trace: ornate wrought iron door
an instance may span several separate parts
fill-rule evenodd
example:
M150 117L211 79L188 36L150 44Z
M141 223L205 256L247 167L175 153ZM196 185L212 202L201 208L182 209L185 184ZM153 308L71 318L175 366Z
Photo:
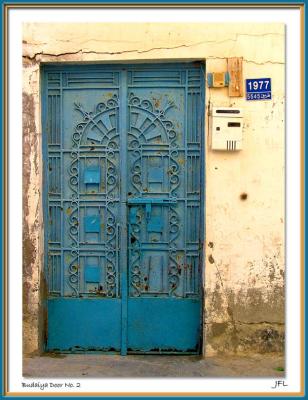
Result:
M45 209L46 277L48 285L48 328L47 349L57 351L93 350L131 352L175 352L198 353L200 349L201 312L202 184L203 80L204 73L199 64L165 65L152 66L126 66L44 67L43 115L45 160Z

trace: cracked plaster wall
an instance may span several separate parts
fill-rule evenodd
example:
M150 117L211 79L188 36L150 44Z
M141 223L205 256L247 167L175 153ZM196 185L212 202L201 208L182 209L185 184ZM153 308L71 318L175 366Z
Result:
M244 148L242 152L228 153L211 151L206 144L206 199L205 203L206 223L204 279L205 296L204 329L206 347L204 352L265 351L283 350L284 334L284 137L285 78L284 24L162 24L154 23L132 24L30 24L23 26L23 76L24 196L24 352L29 353L41 349L44 338L45 315L43 305L45 285L41 271L43 250L42 236L41 175L42 177L39 70L41 62L132 62L196 60L206 60L206 72L227 71L227 57L243 57L243 78L272 77L272 101L247 101L243 98L228 98L228 89L206 89L206 140L208 141L208 110L211 105L243 107L244 113Z

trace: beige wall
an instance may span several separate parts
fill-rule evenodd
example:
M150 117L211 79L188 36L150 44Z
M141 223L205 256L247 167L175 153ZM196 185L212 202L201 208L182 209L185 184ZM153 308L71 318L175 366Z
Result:
M144 62L195 60L206 60L206 72L227 71L227 57L243 57L243 78L272 78L272 101L247 101L243 98L228 97L228 88L214 89L206 88L206 158L206 196L205 201L206 223L205 254L205 300L204 331L207 355L214 351L271 351L283 349L284 331L284 126L285 81L284 24L156 24L25 24L23 32L23 83L24 115L23 123L24 147L24 350L29 353L40 348L45 330L44 302L44 281L41 273L43 248L41 229L42 214L41 197L42 162L41 158L40 83L39 69L42 62ZM244 147L242 151L232 153L211 151L208 145L208 110L213 106L240 106L244 112ZM247 200L240 199L243 193L247 194Z

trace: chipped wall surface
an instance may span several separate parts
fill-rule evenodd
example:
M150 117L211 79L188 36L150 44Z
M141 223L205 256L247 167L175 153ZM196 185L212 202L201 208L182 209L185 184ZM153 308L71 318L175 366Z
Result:
M205 294L204 333L206 346L205 354L215 351L252 351L259 352L283 350L284 334L284 119L285 85L284 24L159 24L155 23L130 24L25 24L23 29L24 155L24 352L38 351L42 347L45 321L44 308L44 284L42 270L43 243L42 238L42 175L39 68L42 62L78 62L153 62L191 60L205 60L207 73L227 71L227 57L243 57L243 79L271 77L272 81L272 101L247 101L243 98L228 97L228 88L206 88L206 130L205 134L206 190L205 207L206 223L204 281ZM230 106L241 107L244 112L244 137L243 150L239 152L216 152L209 149L208 112L211 106Z

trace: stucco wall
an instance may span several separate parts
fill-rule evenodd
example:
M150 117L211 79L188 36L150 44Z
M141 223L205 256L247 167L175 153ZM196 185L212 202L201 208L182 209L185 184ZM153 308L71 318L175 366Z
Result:
M206 224L204 279L205 297L204 333L206 346L205 353L216 351L274 351L283 349L284 335L284 108L285 99L284 86L285 61L284 52L284 24L156 24L25 24L23 32L23 85L24 189L24 351L28 353L41 349L45 331L44 296L45 286L42 272L42 197L41 180L42 174L40 104L40 82L39 69L42 62L144 62L192 60L206 60L206 72L227 71L227 57L243 57L243 79L272 77L272 101L247 101L243 98L229 97L227 88L217 89L206 88L206 146L205 151L206 173L206 197L205 202ZM244 149L238 153L216 152L209 149L208 111L212 105L241 107L244 111Z

